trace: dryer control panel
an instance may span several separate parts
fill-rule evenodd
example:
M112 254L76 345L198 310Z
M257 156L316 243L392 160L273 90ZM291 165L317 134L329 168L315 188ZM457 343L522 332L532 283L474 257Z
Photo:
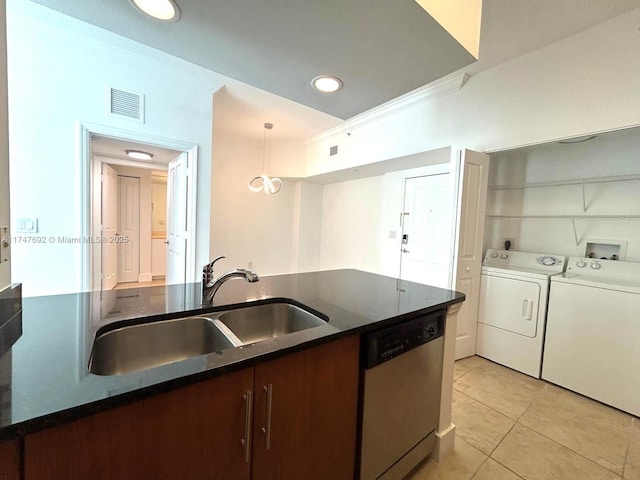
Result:
M522 269L527 270L542 270L550 274L561 273L564 271L566 257L558 255L526 252L512 251L493 249L488 249L484 257L483 266L489 266L509 269L514 270Z

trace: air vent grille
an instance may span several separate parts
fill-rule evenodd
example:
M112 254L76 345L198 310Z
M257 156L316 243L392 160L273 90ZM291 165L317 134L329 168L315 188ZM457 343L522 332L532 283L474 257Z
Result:
M109 101L109 112L110 114L144 123L144 95L137 93L115 88L109 88L108 103Z
M330 156L337 155L338 153L338 146L336 145L330 147L329 154Z

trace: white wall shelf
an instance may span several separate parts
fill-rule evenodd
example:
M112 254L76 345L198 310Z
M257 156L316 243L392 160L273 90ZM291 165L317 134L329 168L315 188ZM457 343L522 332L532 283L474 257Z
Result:
M509 184L489 186L489 190L505 190L530 188L549 187L575 185L580 185L617 182L636 181L640 181L640 174L633 174L629 175L583 178L567 180L551 181L535 182L519 184Z
M583 215L577 214L579 215L486 215L485 219L570 219L572 222L574 237L576 246L580 245L582 239L578 237L578 233L576 224L576 220L585 219L604 219L629 220L640 219L640 215Z

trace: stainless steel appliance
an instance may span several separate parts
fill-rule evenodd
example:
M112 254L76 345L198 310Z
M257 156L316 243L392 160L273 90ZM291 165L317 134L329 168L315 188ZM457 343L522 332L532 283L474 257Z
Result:
M363 350L362 367L364 372L360 466L360 480L398 480L403 478L432 451L435 444L435 430L438 422L442 374L444 322L445 312L439 311L367 334L363 338Z

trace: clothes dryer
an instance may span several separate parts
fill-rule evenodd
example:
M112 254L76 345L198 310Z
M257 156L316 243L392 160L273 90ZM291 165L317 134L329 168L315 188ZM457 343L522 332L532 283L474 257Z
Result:
M564 256L546 254L488 249L485 255L481 275L476 351L478 355L536 378L540 379L550 276L563 272L566 260Z

